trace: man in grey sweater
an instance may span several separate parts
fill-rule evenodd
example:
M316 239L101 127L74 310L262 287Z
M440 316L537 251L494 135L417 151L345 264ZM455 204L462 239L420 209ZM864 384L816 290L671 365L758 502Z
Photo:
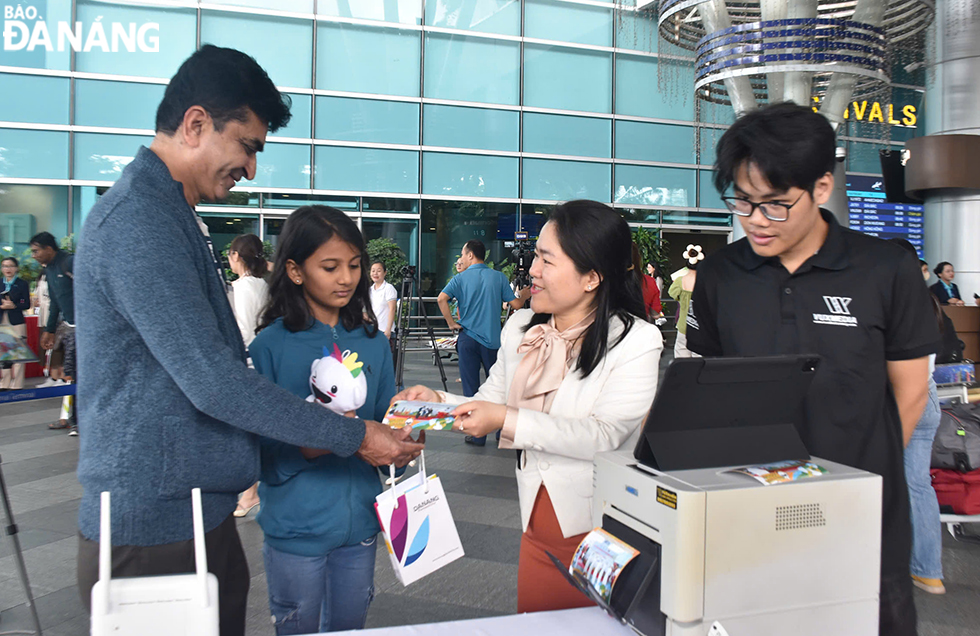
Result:
M86 607L97 576L100 492L111 491L113 576L142 576L193 571L191 489L201 488L209 569L218 577L221 636L243 635L249 573L233 517L237 494L258 480L260 435L349 457L355 453L373 465L404 465L420 452L423 440L413 441L408 430L394 431L377 423L342 417L298 398L246 368L246 353L226 292L226 286L204 225L193 210L198 202L222 200L240 178L255 178L256 154L262 150L267 136L289 122L289 103L254 60L235 50L206 46L186 60L171 81L157 112L156 135L149 149L142 147L115 185L96 204L87 217L75 261L80 445L78 476L84 490L79 512L78 586Z

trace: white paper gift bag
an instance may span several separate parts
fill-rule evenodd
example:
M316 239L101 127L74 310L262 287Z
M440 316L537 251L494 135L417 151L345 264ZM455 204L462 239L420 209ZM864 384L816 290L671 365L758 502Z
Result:
M458 533L439 478L435 475L426 476L423 452L419 472L377 496L375 507L395 573L402 584L407 585L433 572L464 555Z

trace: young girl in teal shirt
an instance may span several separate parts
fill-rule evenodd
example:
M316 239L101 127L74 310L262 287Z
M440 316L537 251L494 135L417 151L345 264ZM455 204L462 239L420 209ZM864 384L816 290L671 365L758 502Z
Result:
M261 508L257 520L265 533L264 556L271 611L278 636L363 628L374 588L373 581L378 523L373 504L382 487L377 469L356 457L343 458L266 439L261 444ZM356 353L367 384L367 399L355 416L380 422L395 391L392 360L388 341L379 331L370 303L368 261L363 238L355 222L340 211L324 206L304 206L291 213L280 236L270 290L270 304L262 319L261 330L248 348L256 370L277 384L304 398L311 396L310 376L312 363L336 347L342 352Z

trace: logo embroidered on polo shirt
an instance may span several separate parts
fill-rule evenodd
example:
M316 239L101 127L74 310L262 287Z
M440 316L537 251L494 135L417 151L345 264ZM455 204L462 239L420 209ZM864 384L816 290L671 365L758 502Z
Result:
M854 327L858 327L858 322L857 318L850 315L849 306L853 298L834 296L823 296L823 299L830 313L826 314L816 313L813 314L813 320L814 324L821 324Z

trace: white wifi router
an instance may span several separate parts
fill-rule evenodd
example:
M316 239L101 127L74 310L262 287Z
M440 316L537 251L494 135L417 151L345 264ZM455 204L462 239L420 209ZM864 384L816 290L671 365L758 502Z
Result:
M203 526L200 489L193 489L192 495L193 524L196 572L188 574L111 579L111 543L110 492L101 492L101 514L99 579L92 589L91 636L170 636L177 634L192 636L219 636L218 581L214 574L208 572Z

